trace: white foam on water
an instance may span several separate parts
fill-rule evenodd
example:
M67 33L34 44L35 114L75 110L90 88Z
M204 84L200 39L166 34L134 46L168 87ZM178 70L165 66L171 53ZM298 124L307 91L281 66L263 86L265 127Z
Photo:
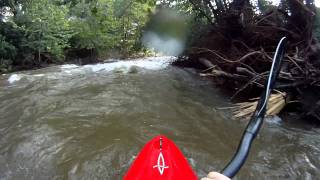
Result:
M66 65L62 65L61 68L62 69L70 69L77 68L80 66L73 64L64 64Z
M32 76L38 77L42 77L46 75L44 74L36 74Z
M161 57L161 61L160 58L151 58L140 60L130 60L122 61L107 63L101 63L93 65L86 65L82 67L84 68L88 68L92 70L93 72L106 71L110 71L117 70L121 69L123 71L128 72L130 68L134 66L150 70L159 70L167 67L172 59L172 57Z
M275 115L273 116L269 116L265 117L265 122L269 123L270 124L281 124L282 122L282 120L279 116Z
M11 84L17 81L21 80L22 76L22 75L17 74L13 74L8 78L8 82Z
M64 76L72 76L78 74L105 72L127 73L131 72L133 67L143 68L149 70L158 70L166 68L175 57L169 56L164 57L152 57L140 59L118 61L114 62L108 62L90 65L79 66L74 64L68 64L60 66L61 71L43 73L35 74L13 74L9 77L7 81L11 84L20 81L23 77L27 80L32 81L42 77L45 77L51 79L61 78Z
M32 75L22 74L12 74L8 79L7 81L11 84L12 84L19 81L23 78L26 78L28 80L34 80L36 78L43 77L46 75L44 74L36 74Z

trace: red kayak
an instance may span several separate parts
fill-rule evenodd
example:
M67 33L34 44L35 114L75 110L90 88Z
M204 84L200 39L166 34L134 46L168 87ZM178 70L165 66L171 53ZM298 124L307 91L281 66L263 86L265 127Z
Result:
M140 152L138 156L131 166L124 178L124 180L197 180L197 177L195 173L191 168L186 159L181 152L173 142L169 139L161 135L154 138L146 144Z

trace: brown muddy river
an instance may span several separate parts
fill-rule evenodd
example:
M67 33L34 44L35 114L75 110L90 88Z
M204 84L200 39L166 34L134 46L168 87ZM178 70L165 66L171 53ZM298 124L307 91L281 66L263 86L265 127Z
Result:
M163 134L175 141L199 176L204 176L210 171L222 169L232 156L247 122L231 120L227 115L215 108L231 105L228 98L222 93L209 81L201 78L191 70L173 67L168 65L169 57L159 57L131 61L82 66L71 65L57 66L35 71L30 71L0 76L0 180L32 179L36 180L45 179L121 179L135 156L147 141L159 134ZM320 129L304 124L287 121L270 122L266 121L254 144L248 160L235 179L320 179Z

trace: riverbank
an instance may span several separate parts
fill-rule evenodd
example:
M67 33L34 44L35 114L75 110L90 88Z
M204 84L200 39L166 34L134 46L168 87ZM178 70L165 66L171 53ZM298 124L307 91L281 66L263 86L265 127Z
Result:
M113 59L123 60L124 61L144 58L155 57L160 57L165 55L157 53L156 53L148 51L144 52L140 52L128 55L120 55L120 53L111 53L107 56L102 57L94 56L90 56L90 54L82 54L84 53L74 54L74 53L66 58L64 61L60 61L50 60L47 55L47 59L43 59L43 61L35 63L29 63L12 65L0 67L0 74L4 74L16 72L29 70L33 70L50 67L50 66L54 66L66 64L73 64L81 66L82 65L94 64L101 63L109 61Z
M316 37L315 24L317 10L315 6L309 3L300 3L297 1L287 1L277 7L270 6L268 9L263 11L249 4L243 4L238 7L231 7L221 14L222 19L211 25L198 40L194 42L174 64L183 67L192 67L197 68L201 71L201 75L212 79L223 88L228 89L233 92L231 99L239 98L246 98L248 99L259 96L263 88L263 84L266 80L277 45L280 39L285 36L288 39L287 46L284 56L284 62L278 79L275 88L279 92L286 94L284 108L299 113L300 118L309 119L315 119L320 123L320 43Z

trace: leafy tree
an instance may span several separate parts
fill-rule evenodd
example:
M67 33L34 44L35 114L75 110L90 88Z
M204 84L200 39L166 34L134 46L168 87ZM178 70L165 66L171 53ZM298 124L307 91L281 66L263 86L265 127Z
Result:
M143 27L148 20L148 16L154 6L154 1L132 0L131 1L123 0L111 1L113 0L98 0L94 1L81 1L72 7L70 13L70 17L73 30L76 34L72 39L72 46L76 48L94 49L101 53L111 50L118 50L125 54L128 54L134 51L138 51L141 47L140 38Z
M97 1L96 3L83 1L76 4L71 10L70 21L73 30L76 34L72 39L72 46L76 48L95 49L102 50L108 48L113 47L112 41L116 41L111 38L115 38L112 33L117 31L114 29L115 23L112 18L112 7L110 9L111 1Z
M10 68L11 63L10 59L14 58L16 56L17 50L13 45L6 41L5 37L0 34L0 56L1 54L0 61L0 72L6 72L8 68Z
M73 34L70 27L69 23L66 18L68 11L68 7L65 5L58 6L51 1L43 0L32 0L31 2L26 4L26 10L24 14L23 14L26 18L28 23L22 24L25 28L27 36L27 42L23 45L33 50L33 52L37 52L36 58L40 63L41 59L41 53L46 52L50 53L55 56L56 60L62 60L64 55L64 48L70 47L69 40Z
M2 0L0 3L0 34L1 44L0 57L3 62L4 60L11 62L8 64L19 65L27 64L32 65L37 65L48 59L51 61L60 61L64 60L66 50L71 49L79 50L85 49L97 52L102 55L115 50L123 54L128 55L143 50L140 40L145 25L156 6L156 0ZM7 16L5 21L3 21L5 15ZM8 18L8 12L11 16Z
M145 25L148 21L151 13L154 9L155 5L154 1L149 1L145 0L135 1L134 0L128 1L124 0L116 1L114 8L115 10L116 20L120 22L118 29L119 29L121 40L120 39L121 50L126 53L130 53L130 51L136 51L142 48L140 41L142 32Z

